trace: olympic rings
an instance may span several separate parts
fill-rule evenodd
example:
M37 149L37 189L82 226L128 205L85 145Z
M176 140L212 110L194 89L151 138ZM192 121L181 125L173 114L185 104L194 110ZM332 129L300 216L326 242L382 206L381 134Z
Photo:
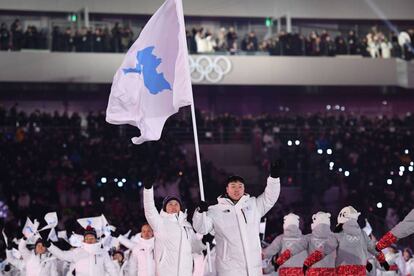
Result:
M192 81L195 83L199 83L205 80L212 83L217 83L221 81L225 75L231 71L232 67L230 60L226 57L222 56L215 57L207 56L198 56L194 58L190 56L189 59L190 70Z

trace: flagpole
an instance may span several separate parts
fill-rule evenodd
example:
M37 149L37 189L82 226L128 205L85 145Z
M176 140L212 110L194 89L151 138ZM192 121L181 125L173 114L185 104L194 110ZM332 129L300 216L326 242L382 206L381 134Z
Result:
M199 147L198 135L196 119L195 113L194 100L191 106L191 109L192 121L194 138L197 167L199 183L200 191L200 197L202 201L205 201L204 187L203 182L201 166L200 152Z
M202 201L205 201L204 187L203 183L201 165L201 161L199 147L198 135L196 119L195 113L195 109L194 100L191 106L191 109L192 121L194 138L197 166L198 175L199 181L200 197ZM207 251L208 270L211 274L212 270L211 256L210 247L210 243L208 242L206 243ZM205 225L206 216L206 214L204 211L203 214L203 219Z

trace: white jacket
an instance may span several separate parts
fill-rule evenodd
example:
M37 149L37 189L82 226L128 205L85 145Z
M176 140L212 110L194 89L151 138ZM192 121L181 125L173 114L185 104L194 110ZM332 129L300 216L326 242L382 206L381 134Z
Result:
M26 270L26 276L41 276L45 275L54 276L58 276L58 274L56 262L56 258L52 256L49 252L41 255L35 254L35 252L27 249L26 245L26 241L22 239L19 244L18 248L23 258L25 270Z
M108 252L101 248L101 243L89 244L83 243L81 247L68 251L63 251L53 245L50 246L49 250L53 255L62 260L72 263L75 269L76 276L104 276L106 272L108 276L118 276L116 268L114 264L109 256Z
M406 275L409 276L414 276L414 258L409 259L405 264L406 270Z
M119 242L132 251L131 256L129 260L129 276L155 276L155 271L154 248L154 238L147 240L141 238L140 234L137 241L132 241L122 236L118 237Z
M130 276L133 274L130 274L129 269L129 262L130 261L126 260L122 263L122 266L118 261L114 260L112 261L117 270L117 275L120 276Z
M216 268L219 276L253 276L262 275L261 246L259 236L259 228L261 217L265 215L275 204L280 194L280 178L267 178L267 185L263 194L256 198L245 194L235 205L229 198L223 197L218 197L218 204L209 207L207 214L204 219L202 214L197 211L194 213L193 224L197 232L204 235L214 230L216 243Z
M4 272L3 270L3 274L9 276L22 276L26 274L25 265L24 261L22 259L18 258L17 258L13 255L12 250L6 250L6 259L4 263L3 262L4 265L8 263L9 264L11 265L11 270L8 272ZM1 272L0 275L2 275Z
M156 276L192 276L193 266L192 252L197 253L202 251L203 247L201 241L197 239L194 231L191 225L186 219L186 214L182 212L178 214L168 214L162 210L160 213L156 209L154 201L153 188L149 189L144 189L143 195L144 199L144 204L145 216L154 233L155 241L155 252Z

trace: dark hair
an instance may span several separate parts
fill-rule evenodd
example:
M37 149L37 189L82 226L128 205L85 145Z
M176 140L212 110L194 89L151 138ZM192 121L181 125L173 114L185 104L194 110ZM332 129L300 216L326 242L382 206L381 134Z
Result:
M242 176L235 175L231 175L233 176L228 177L225 184L226 184L226 187L229 183L234 182L240 182L244 184L245 184L245 182L244 178L240 177Z
M150 226L148 222L146 221L142 223L141 222L140 229L142 229L142 227L146 225Z

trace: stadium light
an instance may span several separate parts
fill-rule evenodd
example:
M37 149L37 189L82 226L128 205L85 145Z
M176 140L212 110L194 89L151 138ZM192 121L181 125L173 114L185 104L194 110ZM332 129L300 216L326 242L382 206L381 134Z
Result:
M392 185L393 182L392 179L387 179L387 183L388 185Z
M399 171L399 176L403 176L404 172L405 171Z
M381 209L383 206L382 202L378 202L377 204L377 208Z
M400 166L399 169L400 171L404 172L405 171L405 167L404 166Z
M327 149L327 154L330 155L333 153L332 149Z
M409 150L407 149L405 149L404 153L407 154L409 154Z
M294 143L290 140L288 140L287 144L288 146L292 146L293 144Z
M350 174L350 172L349 171L345 171L344 174L347 178Z
M117 184L118 187L122 188L123 186L123 182L121 181L120 180Z
M104 202L105 200L103 196L101 196L100 199L101 202Z
M413 166L409 166L408 169L410 172L413 172L414 168Z
M327 105L326 108L326 110L331 110L331 105Z
M142 182L140 180L137 185L139 186L137 187L141 187L142 186Z
M331 167L335 166L334 165L334 162L330 162L329 165Z
M114 178L114 182L118 182L118 179L116 178Z
M102 177L101 180L101 181L103 184L107 183L107 178L106 177Z
M300 145L300 141L298 140L296 140L295 143L296 146L299 146Z
M339 168L338 171L341 172L344 170L341 168Z
M126 179L124 178L123 177L121 181L124 183L126 183Z
M318 149L317 152L317 153L321 155L322 153L323 155L323 150L322 149Z

